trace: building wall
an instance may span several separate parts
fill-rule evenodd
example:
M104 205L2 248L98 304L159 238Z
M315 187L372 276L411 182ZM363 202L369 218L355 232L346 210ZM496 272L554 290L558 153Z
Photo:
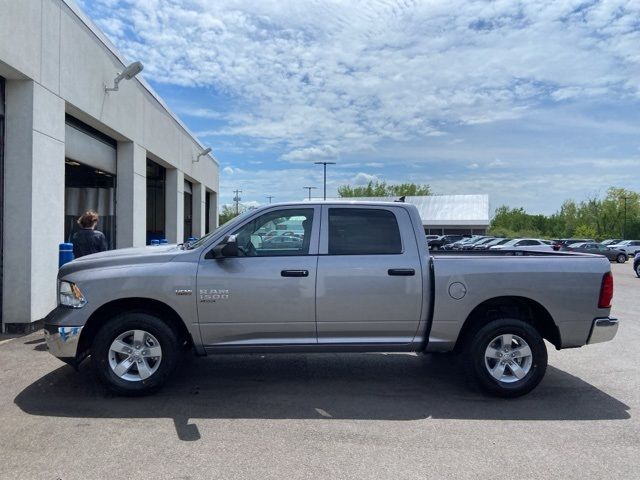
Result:
M116 196L117 247L144 246L146 238L146 159L149 158L167 168L167 238L171 241L181 240L183 227L183 194L185 177L193 184L193 232L199 236L204 234L206 191L212 194L211 228L217 224L218 164L212 156L196 158L204 148L172 113L142 79L122 80L118 92L105 92L105 86L112 86L114 78L127 63L71 0L0 0L0 75L6 79L5 183L3 217L3 325L29 323L42 318L56 304L57 245L64 240L65 114L70 114L117 141L116 158ZM77 138L73 138L74 146L78 149Z

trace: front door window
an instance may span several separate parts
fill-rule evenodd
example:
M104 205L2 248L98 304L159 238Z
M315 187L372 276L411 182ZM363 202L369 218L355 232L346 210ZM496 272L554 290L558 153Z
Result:
M313 216L313 208L303 208L301 209L288 209L269 212L247 223L234 232L241 256L255 257L274 256L296 256L309 254L310 238Z

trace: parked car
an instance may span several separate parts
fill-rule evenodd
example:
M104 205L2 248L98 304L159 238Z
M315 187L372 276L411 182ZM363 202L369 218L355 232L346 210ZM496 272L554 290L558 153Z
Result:
M640 252L640 240L626 240L617 244L609 245L608 248L622 250L628 255L634 255L634 257L639 250Z
M640 277L640 255L636 255L634 258L633 267L635 272L638 277Z
M474 246L474 250L486 250L488 249L492 246L501 245L511 240L510 238L494 238L487 242Z
M490 237L485 236L476 235L472 237L453 244L452 247L453 250L468 250L473 248L476 243Z
M489 242L495 239L495 237L487 237L479 240L475 242L463 245L462 250L473 250L478 246L484 245Z
M603 241L602 240L601 244L606 246L613 245L617 244L625 240L623 239L608 239Z
M543 379L548 361L545 339L559 350L612 340L618 330L618 320L610 317L613 283L609 262L603 257L522 252L522 257L506 251L500 258L475 255L431 256L426 245L419 212L413 204L384 202L307 202L267 205L245 213L191 244L122 249L85 256L63 265L58 274L58 306L43 320L48 352L77 367L82 360L90 356L96 377L117 394L140 395L155 391L168 381L186 350L193 349L198 355L258 352L434 352L461 351L466 366L484 392L511 398L531 391ZM275 254L252 244L257 229L269 222L296 216L307 219L310 236L301 251Z
M282 235L280 236L272 237L267 240L263 241L262 246L263 249L296 249L302 247L303 240L296 236L290 235Z
M518 250L541 251L552 251L553 249L552 245L548 244L543 241L539 239L532 239L527 238L523 239L514 239L499 245L492 246L489 250L493 251L496 250Z
M570 251L603 255L607 257L611 261L615 261L618 263L625 263L627 260L627 254L621 250L612 249L600 244L589 242L584 243L578 243L565 246L561 248L561 251Z
M437 239L428 242L430 250L437 250L453 243L463 239L466 236L462 235L445 235L437 237Z
M558 251L564 246L577 243L583 243L588 242L595 243L595 239L583 239L569 238L567 239L561 239L551 240L553 249L554 250Z

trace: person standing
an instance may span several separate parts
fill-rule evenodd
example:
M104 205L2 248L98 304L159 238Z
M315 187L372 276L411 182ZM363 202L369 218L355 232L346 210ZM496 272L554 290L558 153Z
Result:
M87 255L100 252L107 250L107 244L105 235L101 232L95 229L99 220L99 216L94 210L88 210L79 218L77 222L81 228L72 236L74 258L78 258Z

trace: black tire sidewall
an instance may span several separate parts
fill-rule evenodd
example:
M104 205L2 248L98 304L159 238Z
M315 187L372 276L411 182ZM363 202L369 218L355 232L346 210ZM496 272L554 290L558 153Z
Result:
M492 321L478 330L471 338L467 351L470 370L477 383L485 393L505 397L515 397L523 395L529 392L538 385L544 376L547 365L547 351L543 338L533 326L519 319L504 318ZM491 376L485 365L485 351L490 342L498 336L503 334L514 334L524 339L531 349L533 358L530 370L524 378L514 383L502 383Z
M92 364L96 375L101 382L115 393L128 396L136 396L148 394L157 391L167 380L176 368L180 351L176 333L160 318L151 314L143 312L129 312L117 315L108 321L97 333L91 349ZM134 382L121 379L111 369L108 358L110 346L115 338L126 331L136 329L147 331L157 339L162 349L162 358L158 370L145 380Z
M619 263L621 264L626 262L627 258L625 255L621 254L619 254L616 258L617 263Z

